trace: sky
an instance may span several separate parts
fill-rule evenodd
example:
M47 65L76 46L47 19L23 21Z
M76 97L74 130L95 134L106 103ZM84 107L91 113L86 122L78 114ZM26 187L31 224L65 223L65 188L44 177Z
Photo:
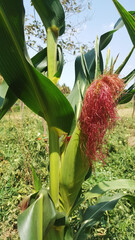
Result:
M91 45L95 41L97 36L100 37L104 33L113 29L114 24L116 23L120 16L115 6L111 0L90 0L90 10L85 11L81 14L77 16L77 21L82 23L79 27L78 23L76 37L77 41L87 45L91 41ZM115 33L111 42L102 52L103 54L103 58L105 59L108 47L109 47L111 52L111 56L115 59L118 53L119 55L116 65L116 68L121 64L126 57L130 51L133 45L128 35L127 31L125 27L123 27ZM75 77L74 68L74 63L76 56L70 56L69 54L65 53L68 60L64 67L62 75L59 82L61 85L64 83L72 89L74 82ZM121 77L125 76L135 68L135 49L130 59L121 73ZM135 10L135 0L119 0L119 1L127 11ZM30 5L28 0L24 0L24 3L27 8L27 13L30 13ZM83 0L83 4L86 5L88 0ZM71 22L76 20L74 16L71 18ZM31 49L30 54L35 54ZM85 8L87 9L87 4Z

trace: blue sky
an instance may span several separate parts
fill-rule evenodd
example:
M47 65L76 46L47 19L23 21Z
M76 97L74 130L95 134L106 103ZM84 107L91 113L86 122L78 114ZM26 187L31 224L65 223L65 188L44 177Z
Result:
M78 24L78 32L76 35L77 41L87 44L89 42L93 43L91 42L95 41L97 35L99 36L108 31L113 29L113 27L116 22L120 16L112 1L113 0L91 0L90 2L91 6L91 10L84 11L79 17L81 17L77 19L78 23L83 20L83 21L80 27ZM133 46L131 41L128 35L127 31L125 27L124 27L115 33L111 42L108 46L106 49L102 51L103 55L104 59L105 58L107 50L109 46L111 53L111 57L112 55L115 60L115 58L119 52L119 57L116 64L116 68L119 66L128 54ZM76 56L72 57L68 55L69 61L65 66L60 80L60 84L67 83L65 84L71 88L72 88L74 83L74 61ZM126 76L131 70L135 68L135 49L134 51L131 58L121 73L121 77ZM135 10L135 0L119 0L119 1L123 6L126 10ZM27 7L29 11L29 1L27 0ZM86 4L88 0L83 0L84 4ZM86 22L85 20L85 16L87 20ZM74 21L74 18L70 19Z

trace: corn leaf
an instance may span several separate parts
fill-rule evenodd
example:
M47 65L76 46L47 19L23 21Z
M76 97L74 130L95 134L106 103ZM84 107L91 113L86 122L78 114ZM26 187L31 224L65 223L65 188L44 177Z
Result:
M65 132L69 132L71 127L74 115L73 109L67 100L64 96L59 90L48 78L44 76L33 67L32 63L29 58L26 51L24 37L24 15L23 0L16 0L12 3L8 0L1 0L0 5L0 64L0 71L6 82L13 92L15 96L19 98L30 108L36 113L41 116L47 121L49 126L52 126L62 130Z
M123 78L125 84L126 83L127 83L131 81L135 76L135 69L131 71L128 75Z
M90 75L87 64L84 54L82 48L80 49L81 55L81 63L83 71L84 74L86 79L87 79L90 85L91 82Z
M52 201L49 195L46 191L42 189L39 193L35 198L35 199L31 204L23 213L19 215L18 220L18 229L21 240L31 240L29 239L35 240L39 240L44 239L47 234L48 231L54 223L56 219L56 213L53 202Z
M17 100L17 97L16 96L10 88L9 87L6 93L5 98L1 98L0 105L1 106L0 109L0 120L7 112L14 104Z
M119 13L120 14L123 21L126 27L132 42L133 42L134 48L135 46L135 17L130 14L132 13L127 12L121 4L116 0L112 0L116 7Z
M86 230L93 226L93 225L99 221L105 212L106 211L112 210L116 205L119 200L124 197L125 198L130 201L131 201L132 204L135 205L135 197L131 195L125 195L121 193L110 197L103 197L100 202L95 205L91 206L88 207L84 214L82 223L80 228L76 235L75 234L74 240L79 240L86 239L87 237L87 235Z
M134 46L129 53L128 55L123 62L118 68L115 72L117 74L119 74L125 66L132 54L134 50Z
M47 48L45 48L43 49L34 56L31 58L31 60L34 66L38 71L42 73L43 72L45 72L46 77L47 75Z
M46 29L50 28L54 31L56 35L62 35L64 33L65 27L65 16L64 11L61 4L59 0L47 0L49 1L41 0L32 0L32 2L34 6L41 18L44 25Z
M5 81L4 79L2 83L0 86L0 119L4 116L7 111L12 107L15 102L16 102L17 98L13 92L8 86Z
M0 86L0 94L1 98L5 98L6 93L8 89L8 86L4 80L3 80Z
M135 93L135 81L133 80L135 76L135 70L132 70L127 76L123 78L124 82L128 85L125 87L125 89L123 93L120 97L118 102L119 104L123 104L127 103L132 100L133 97Z
M130 201L134 208L135 206L135 196L134 196L130 194L126 194L120 193L110 197L106 196L101 196L106 193L107 193L107 191L115 190L119 190L123 189L129 191L134 191L135 189L135 182L134 180L126 179L121 179L117 180L109 181L102 182L93 187L89 192L85 194L85 202L86 200L87 199L98 198L98 200L96 204L88 207L85 212L83 216L82 222L81 226L74 239L77 240L86 239L87 235L86 230L91 227L98 221L99 221L102 216L105 212L105 211L112 210L120 199L124 197L125 198Z
M3 82L0 86L0 119L2 118L13 105L16 102L18 98L16 97L11 89L11 87L10 89L4 80ZM47 75L47 48L45 48L35 55L31 60L34 66L38 71L43 72L43 74ZM55 85L57 83L61 75L63 68L63 55L62 50L60 46L58 46L57 53L57 69L58 69L54 77L55 81Z
M121 96L119 100L119 104L123 104L127 103L132 100L132 99L135 94L135 89L133 89L135 86L135 84L133 84L130 89L125 91L123 95Z
M110 31L105 33L106 34L101 35L100 40L100 50L103 50L111 41L114 33L118 30L124 26L124 24L122 18L119 18L115 25L114 24L114 29ZM135 16L135 11L129 11L129 15L130 14L133 16Z
M107 192L107 191L116 190L122 189L135 190L135 182L134 180L126 179L118 179L120 180L106 181L102 182L93 187L90 191L85 194L86 199L90 199L96 197L96 198L101 196L103 194Z
M100 74L101 76L100 62L100 53L99 44L99 40L97 36L95 44L95 74L94 78L96 79Z
M76 121L79 117L82 106L83 98L85 94L85 92L88 86L88 83L86 79L82 68L81 61L81 57L77 57L75 61L75 82L72 92L69 94L68 99L72 106L74 110L76 118Z
M32 58L31 60L34 66L38 71L42 73L46 76L48 75L47 57L47 48L45 48L39 52L33 57ZM62 49L58 44L57 51L57 71L53 78L53 81L56 85L59 80L63 69L64 62Z
M110 58L110 48L108 48L106 58L105 66L104 70L104 74L106 74L107 73L108 65Z
M113 35L117 30L115 28L114 30L104 33L106 34L101 35L100 40L100 50L102 50L109 44L112 39Z
M76 120L78 120L80 113L82 107L83 99L85 95L86 90L89 85L91 81L93 81L95 73L95 49L92 49L92 50L83 55L83 58L82 55L77 57L75 61L75 81L73 89L71 93L69 94L68 99L72 106L74 110L75 114Z

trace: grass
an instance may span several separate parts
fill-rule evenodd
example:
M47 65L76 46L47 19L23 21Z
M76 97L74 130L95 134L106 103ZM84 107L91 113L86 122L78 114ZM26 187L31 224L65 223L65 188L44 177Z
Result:
M0 240L11 239L15 240L19 239L17 232L17 217L20 212L19 204L22 199L33 192L33 182L31 172L31 164L33 164L38 175L40 173L41 179L45 186L48 186L48 152L47 145L43 130L42 120L25 107L22 121L21 118L21 114L19 110L19 105L15 105L11 113L9 113L1 120L0 125L0 187ZM134 170L135 172L135 146L134 142L135 138L135 120L131 118L132 110L132 102L119 107L119 112L122 117L119 120L116 127L108 139L108 154L105 166L101 163L97 163L95 167L95 171L90 179L85 182L84 187L84 192L99 182L106 180L111 180L123 178L131 179L135 179ZM90 239L98 240L99 239L117 239L130 240L135 239L135 235L134 231L135 227L135 212L129 202L123 200L119 202L114 210L106 213L102 218L100 223L99 223L90 230ZM78 214L74 218L74 227L76 224Z

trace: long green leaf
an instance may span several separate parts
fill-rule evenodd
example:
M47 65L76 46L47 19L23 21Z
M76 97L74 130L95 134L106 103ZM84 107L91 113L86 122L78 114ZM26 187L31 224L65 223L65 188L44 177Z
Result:
M47 48L45 48L43 49L34 56L31 58L31 60L34 66L38 71L42 73L43 72L45 72L46 77L47 75Z
M132 90L128 91L128 90L124 92L123 96L121 98L120 96L119 103L119 104L123 104L127 103L132 100L132 99L135 94L135 90L133 89ZM135 87L135 84L133 84L132 87L133 88Z
M43 202L43 198L41 195L34 203L21 214L18 218L18 227L19 233L21 240L31 240L29 239L37 240L41 240L43 235Z
M85 231L89 228L93 226L97 221L99 221L105 212L105 211L112 210L120 199L123 197L130 201L131 201L131 203L135 204L135 197L131 195L117 194L111 197L105 197L101 199L101 201L97 204L93 206L88 207L88 208L84 214L83 219L83 221L79 230L75 236L74 240L79 240L86 239L87 235Z
M122 189L135 190L135 182L134 180L126 179L118 179L120 180L106 181L102 182L93 187L88 193L86 193L85 197L88 199L90 199L94 197L99 197L107 191L114 190Z
M127 83L131 81L135 76L135 69L131 71L128 75L123 78L124 82Z
M8 86L5 81L4 79L2 83L0 86L0 119L4 116L7 111L12 107L15 102L16 102L17 98L13 92Z
M0 86L0 98L1 96L4 100L7 90L8 90L8 86L4 80L3 81Z
M107 32L100 37L100 50L102 50L109 44L112 39L113 35L117 30L115 28L114 30Z
M91 82L90 75L86 61L82 48L80 49L81 55L81 63L83 71L84 74L86 79L87 79L90 85Z
M97 36L95 44L95 74L94 78L96 79L100 74L101 76L100 62L100 55L99 57L100 53L99 44L99 40Z
M104 70L104 74L106 74L107 73L108 65L110 58L110 48L108 48L106 58L105 66Z
M122 5L116 0L112 0L116 7L118 11L121 16L124 23L126 27L132 42L133 42L134 48L135 46L135 17L133 17L130 13L126 11Z
M47 233L51 227L54 223L56 219L56 213L53 202L52 201L49 195L45 190L41 190L38 197L23 213L19 215L18 220L18 227L19 233L21 240L42 240L47 234Z
M24 12L22 0L16 0L11 3L7 0L1 0L0 5L0 64L0 70L5 80L8 85L18 98L19 98L30 108L36 113L40 116L44 117L50 126L58 128L66 132L69 132L71 127L74 114L71 106L67 100L64 96L59 90L48 78L44 76L34 68L31 64L26 51L24 51L25 47L23 27Z
M51 28L53 32L57 35L60 35L64 33L65 27L65 16L64 11L61 4L59 0L46 0L48 1L42 0L32 0L32 2L34 6L41 18L43 23L46 28L46 29Z
M120 97L118 102L119 104L123 104L127 103L132 100L133 97L135 93L135 89L133 88L135 88L135 84L133 80L135 76L135 69L131 71L127 76L123 78L124 81L127 85L124 92Z
M112 39L114 33L118 30L124 26L124 24L122 18L119 18L115 25L114 24L114 29L108 32L107 32L100 37L100 50L102 50L109 44ZM133 16L135 16L135 11L129 11L129 15L130 14Z
M128 55L123 62L118 68L115 72L117 74L119 74L122 70L128 61L132 54L134 50L134 46L129 53Z
M17 100L18 99L11 89L9 87L6 93L5 98L1 98L0 109L0 120L7 112L14 104Z
M85 95L86 90L90 83L94 78L95 72L95 51L93 48L92 50L83 55L83 61L81 56L77 57L75 61L75 81L74 86L72 91L68 97L68 99L72 106L74 110L76 118L76 120L78 120L82 106L83 99ZM85 72L84 68L86 64L86 70ZM86 71L88 71L87 75L86 76ZM84 63L85 60L85 65ZM89 72L89 76L88 74Z
M11 87L10 89L4 80L3 82L0 86L0 118L2 118L13 105L17 100L18 98L16 97L11 89ZM38 71L43 72L43 74L47 75L47 48L44 49L38 53L31 59L33 64ZM63 68L63 55L62 50L60 46L58 46L57 53L57 62L58 70L54 77L55 79L55 84L57 83L61 75Z

